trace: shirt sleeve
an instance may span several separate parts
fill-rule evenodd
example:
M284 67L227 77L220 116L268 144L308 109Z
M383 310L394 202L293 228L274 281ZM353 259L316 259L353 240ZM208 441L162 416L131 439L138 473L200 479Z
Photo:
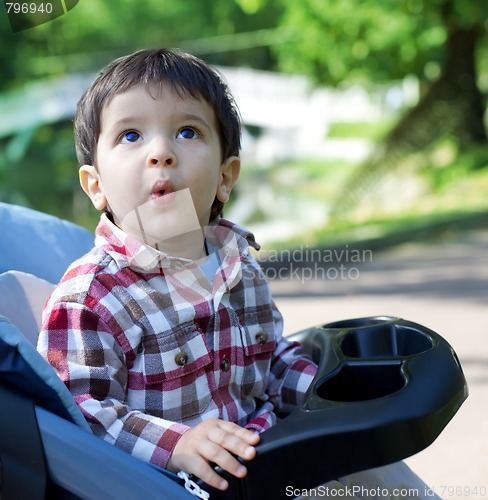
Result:
M287 414L294 410L303 403L305 394L317 371L317 366L312 360L299 352L301 346L298 342L294 342L287 339L282 335L283 327L283 319L281 314L273 302L273 313L277 343L277 345L272 357L271 366L267 387L269 399L273 404L276 411Z
M39 338L38 350L57 371L61 379L67 386L92 429L94 434L115 445L137 458L165 468L179 439L190 427L184 425L149 415L128 406L126 402L128 375L127 357L131 354L117 340L116 336L106 322L86 306L75 302L57 302L47 312Z

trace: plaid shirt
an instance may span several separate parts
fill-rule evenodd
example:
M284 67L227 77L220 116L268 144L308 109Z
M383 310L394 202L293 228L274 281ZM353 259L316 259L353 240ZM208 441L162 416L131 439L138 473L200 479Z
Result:
M275 411L288 412L300 403L316 371L314 363L297 354L298 345L282 338L282 319L272 300L267 280L249 250L249 245L258 248L251 234L222 218L207 228L206 241L216 250L217 268L213 280L209 280L198 262L168 256L126 234L103 215L97 229L94 249L71 265L46 305L38 349L57 371L73 395L94 433L140 459L165 467L178 440L184 432L204 419L213 417L234 422L261 433L276 421Z

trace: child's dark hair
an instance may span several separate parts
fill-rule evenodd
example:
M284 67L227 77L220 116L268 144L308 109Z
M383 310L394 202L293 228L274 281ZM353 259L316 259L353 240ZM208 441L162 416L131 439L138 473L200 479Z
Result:
M241 127L237 106L226 85L217 71L198 58L180 51L167 49L142 50L115 60L102 70L92 85L79 102L74 121L75 142L77 158L80 164L95 165L96 150L101 128L101 116L103 108L108 105L115 96L141 84L154 88L168 83L181 97L188 96L206 101L214 110L218 124L222 155L222 161L231 156L238 156L240 151ZM223 204L216 198L213 204L210 219L222 214Z

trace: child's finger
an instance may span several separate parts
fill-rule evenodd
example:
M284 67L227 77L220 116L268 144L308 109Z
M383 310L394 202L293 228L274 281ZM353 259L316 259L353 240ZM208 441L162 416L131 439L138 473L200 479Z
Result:
M252 445L256 445L259 442L260 438L259 434L258 434L236 424L231 422L223 421L219 421L219 427L220 427L230 433L235 435L240 438Z
M250 442L255 444L259 441L259 437L248 431L237 426L232 427L224 425L220 426L220 425L211 429L208 436L210 440L226 450L246 460L250 460L254 457L256 452L254 446L250 445Z
M228 488L228 482L218 474L214 470L205 459L196 458L186 467L186 471L191 474L193 474L202 480L209 485L215 488L220 490L224 490Z
M216 443L209 441L202 451L202 455L207 461L220 467L225 471L234 476L241 478L247 474L247 468L234 457L228 450Z
M237 427L236 434L247 442L252 445L256 445L259 441L260 437L258 433L252 431L234 424Z

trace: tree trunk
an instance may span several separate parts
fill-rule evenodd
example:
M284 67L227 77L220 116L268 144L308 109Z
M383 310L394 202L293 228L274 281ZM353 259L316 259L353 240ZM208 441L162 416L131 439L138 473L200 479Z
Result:
M458 143L463 151L474 145L488 143L483 118L485 107L483 97L477 85L477 76L475 54L479 31L475 28L458 28L449 31L449 36L445 46L445 54L443 70L440 78L432 84L427 92L416 106L406 113L365 163L358 167L333 206L332 215L341 217L347 214L380 178L395 169L407 155L429 150L441 137L452 136Z
M475 58L475 51L478 35L475 29L459 29L450 34L446 44L446 52L444 69L440 78L430 88L419 104L408 113L391 132L386 140L387 149L394 149L400 144L405 143L419 149L427 147L440 135L448 133L454 133L461 146L468 146L474 143L486 143L487 139L483 119L485 109L482 95L477 85L477 76ZM432 129L430 133L421 126L423 121L427 122ZM416 127L420 125L422 134L415 133Z
M462 146L468 146L473 143L487 143L487 138L483 118L485 109L483 97L478 87L475 55L477 42L479 38L479 32L473 27L472 29L458 29L451 34L446 44L446 62L445 71L443 76L450 95L446 95L446 100L450 99L454 107L460 106L458 126L459 139Z

